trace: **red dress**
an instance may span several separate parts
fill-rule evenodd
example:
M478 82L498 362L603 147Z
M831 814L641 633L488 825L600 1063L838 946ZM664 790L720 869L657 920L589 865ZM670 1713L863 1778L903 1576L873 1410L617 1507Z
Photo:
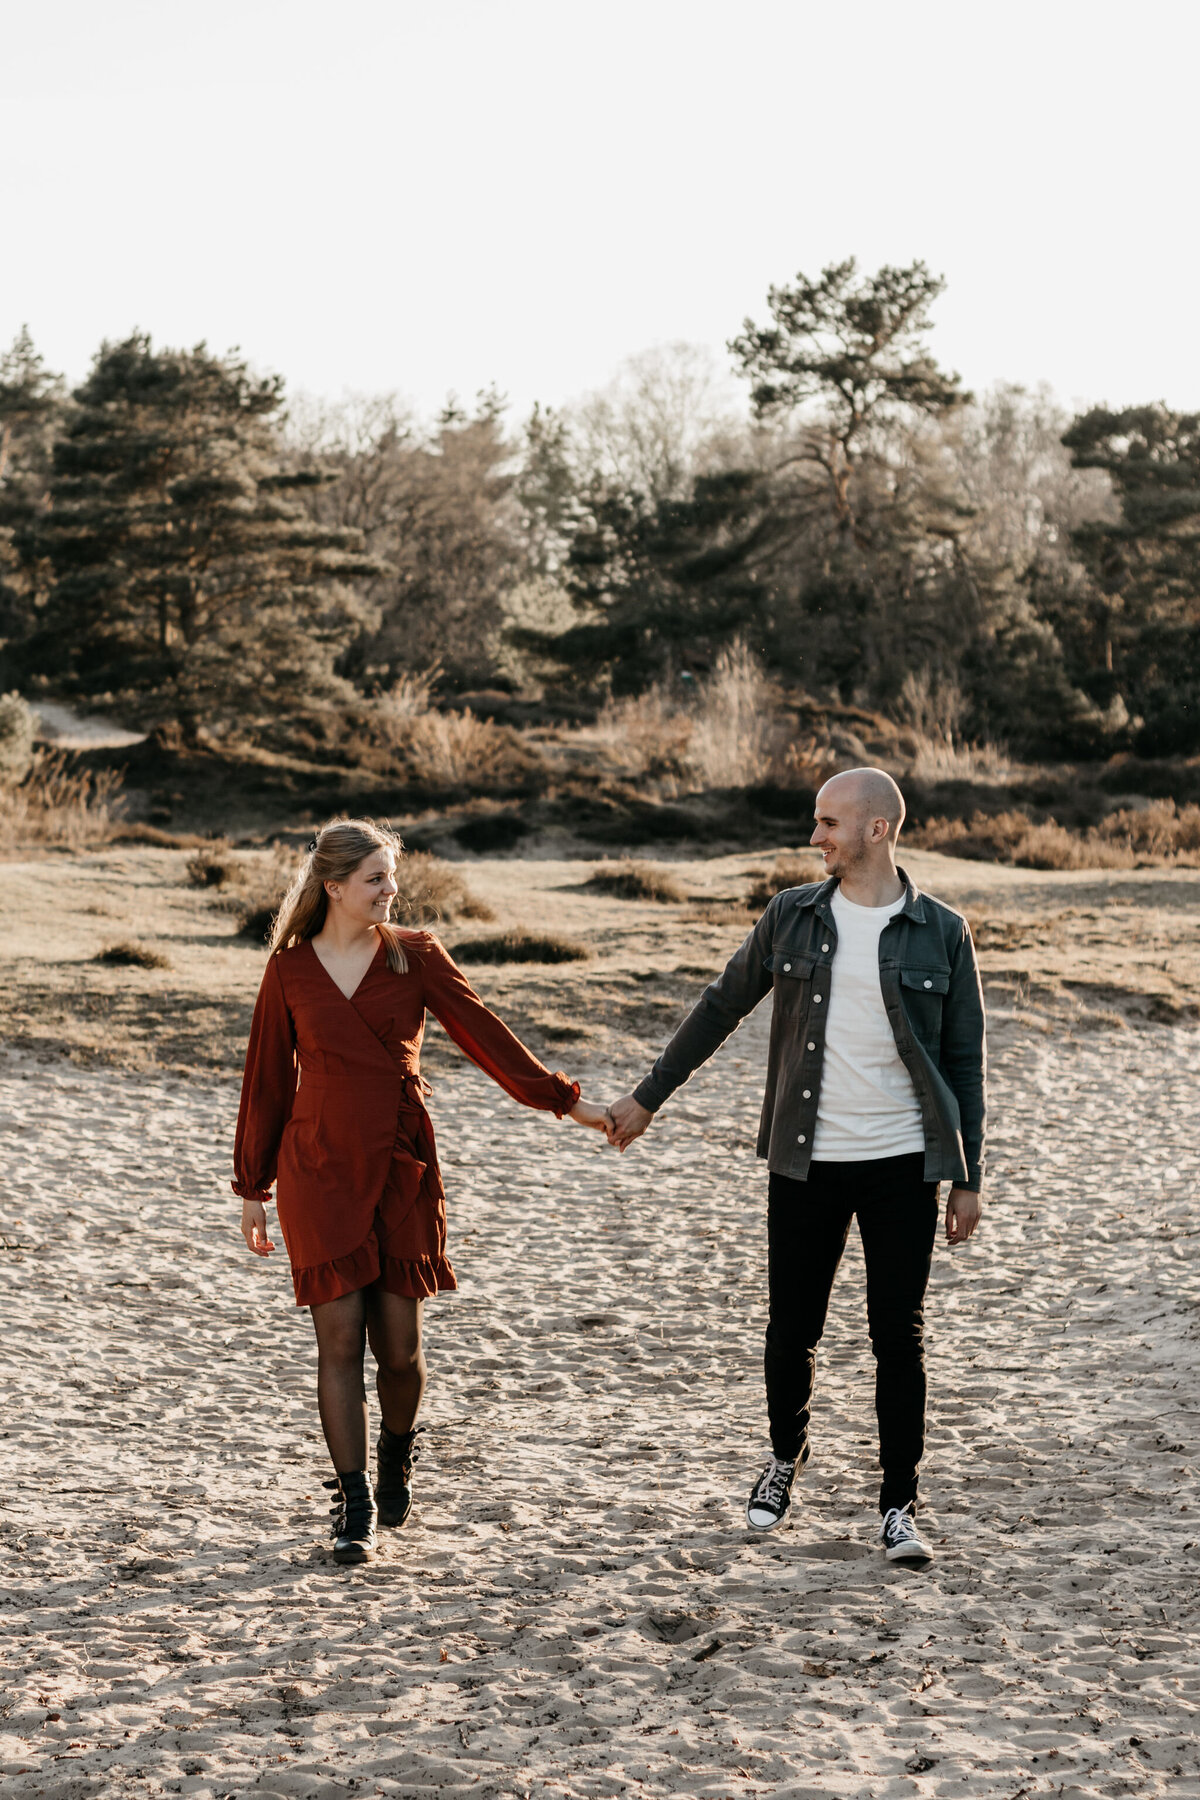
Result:
M307 941L271 957L258 994L247 1053L235 1145L235 1194L265 1200L276 1179L278 1217L291 1264L297 1305L320 1304L376 1282L397 1295L420 1298L458 1285L447 1257L445 1198L418 1060L428 1008L459 1047L518 1102L562 1116L579 1100L580 1085L546 1069L484 1004L432 933L403 933L409 968L402 976L388 968L383 943L351 999L344 996Z

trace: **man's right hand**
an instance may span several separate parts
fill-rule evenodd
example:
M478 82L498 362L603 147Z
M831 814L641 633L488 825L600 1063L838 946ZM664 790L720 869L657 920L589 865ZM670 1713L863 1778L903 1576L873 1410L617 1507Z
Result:
M608 1134L610 1144L622 1151L646 1130L654 1116L652 1112L639 1104L631 1093L611 1105L608 1110L612 1122Z

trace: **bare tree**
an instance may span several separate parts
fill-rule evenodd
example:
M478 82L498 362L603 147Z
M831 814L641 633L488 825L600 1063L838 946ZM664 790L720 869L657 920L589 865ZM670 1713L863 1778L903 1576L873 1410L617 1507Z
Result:
M625 360L612 381L564 410L582 483L594 481L607 489L638 493L653 503L683 497L696 478L743 456L747 425L736 388L707 347L682 341L654 347Z

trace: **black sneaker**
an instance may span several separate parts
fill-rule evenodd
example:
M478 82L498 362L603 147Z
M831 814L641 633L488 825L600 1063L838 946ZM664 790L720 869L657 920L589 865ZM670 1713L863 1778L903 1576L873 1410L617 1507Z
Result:
M334 1539L333 1560L340 1564L356 1564L373 1560L376 1546L376 1506L365 1471L352 1471L339 1474L322 1485L335 1491L331 1512L331 1535Z
M379 1526L389 1528L398 1528L404 1524L411 1510L413 1501L412 1479L414 1463L420 1451L416 1441L418 1428L405 1433L393 1433L385 1426L381 1426L377 1447L377 1479L375 1491Z
M889 1561L918 1564L927 1564L933 1560L933 1551L920 1535L912 1515L911 1504L903 1508L891 1508L885 1513L879 1535Z
M748 1498L746 1512L747 1522L751 1529L762 1531L771 1530L780 1523L790 1506L790 1491L799 1464L797 1460L787 1461L772 1456Z

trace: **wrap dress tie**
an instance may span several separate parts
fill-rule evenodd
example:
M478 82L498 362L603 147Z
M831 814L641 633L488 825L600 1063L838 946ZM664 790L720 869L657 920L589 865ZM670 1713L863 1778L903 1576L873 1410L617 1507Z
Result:
M266 1201L273 1182L298 1305L317 1305L377 1282L387 1291L419 1299L458 1285L446 1253L445 1193L418 1059L428 1010L460 1048L517 1101L562 1116L579 1100L579 1085L547 1070L484 1004L434 935L414 930L402 934L410 968L401 976L387 966L384 942L352 996L346 998L307 941L271 957L258 994L247 1053L234 1152L234 1193Z

